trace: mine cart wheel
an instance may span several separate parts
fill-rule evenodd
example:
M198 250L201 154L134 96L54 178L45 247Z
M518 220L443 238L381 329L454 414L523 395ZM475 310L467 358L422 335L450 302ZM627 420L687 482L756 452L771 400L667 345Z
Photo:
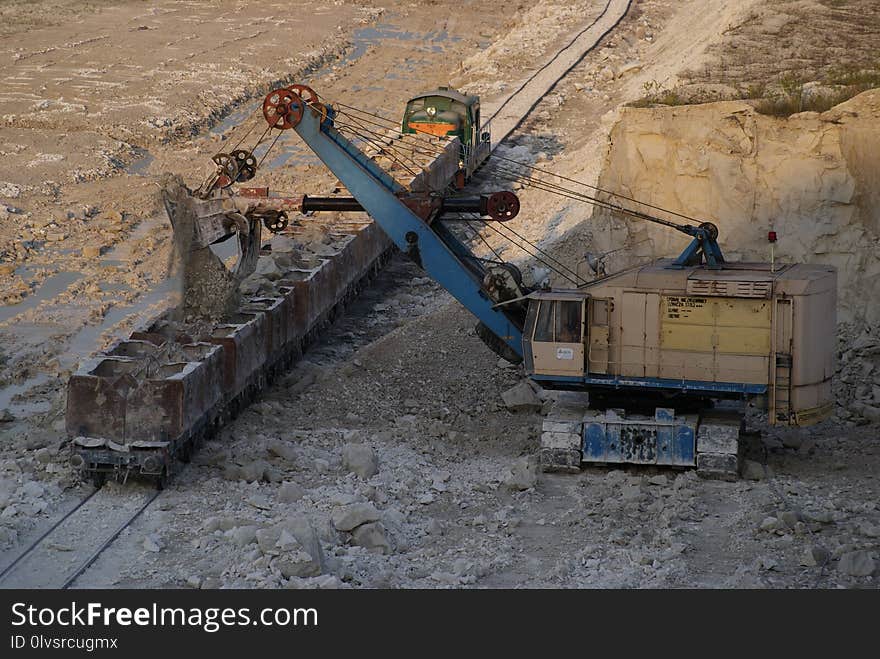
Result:
M193 440L182 443L179 453L179 459L184 463L188 463L191 461L193 450Z
M102 472L96 472L92 474L91 480L93 484L96 489L101 489L106 482L107 478L106 473Z
M155 483L157 491L161 491L165 489L168 483L168 476L169 476L167 467L163 467L161 472L156 478Z

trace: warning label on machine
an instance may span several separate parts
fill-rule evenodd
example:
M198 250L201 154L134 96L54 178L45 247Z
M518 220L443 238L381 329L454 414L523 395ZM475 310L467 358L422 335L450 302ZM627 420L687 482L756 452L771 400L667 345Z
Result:
M694 352L749 355L766 355L770 348L770 306L766 300L732 298L685 296L661 296L660 314L661 318L660 342L661 348Z
M664 299L664 315L666 320L696 320L700 317L705 315L706 308L708 302L706 298L700 297L666 296Z

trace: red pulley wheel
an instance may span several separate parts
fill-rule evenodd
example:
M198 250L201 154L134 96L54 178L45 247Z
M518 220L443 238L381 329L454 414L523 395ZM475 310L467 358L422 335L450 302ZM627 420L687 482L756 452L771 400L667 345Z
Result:
M295 127L302 118L305 106L318 104L318 96L312 89L304 85L295 84L288 87L274 90L265 97L263 104L263 111L264 117L271 127L282 129L289 129Z
M287 89L293 92L302 98L306 105L314 105L319 103L319 98L316 92L311 88L305 85L299 84L292 84Z
M288 89L284 88L270 92L266 97L263 103L263 111L264 117L271 127L281 129L290 129L297 125L302 118L304 107L303 101L299 95Z
M513 193L509 191L502 191L491 194L487 201L487 214L494 220L503 222L512 219L517 216L520 208L520 203L517 196Z

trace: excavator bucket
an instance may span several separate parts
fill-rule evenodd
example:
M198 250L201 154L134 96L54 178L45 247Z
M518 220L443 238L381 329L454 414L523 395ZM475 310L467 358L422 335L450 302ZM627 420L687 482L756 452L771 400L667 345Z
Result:
M260 247L261 233L261 218L246 216L238 211L230 196L220 196L205 198L197 197L178 177L171 177L162 189L163 203L174 233L175 247L180 258L187 259L191 253L204 250L206 255L212 245L218 245L234 238L238 244L238 258L229 270L234 278L239 281L251 274L255 269ZM225 267L226 263L216 257Z

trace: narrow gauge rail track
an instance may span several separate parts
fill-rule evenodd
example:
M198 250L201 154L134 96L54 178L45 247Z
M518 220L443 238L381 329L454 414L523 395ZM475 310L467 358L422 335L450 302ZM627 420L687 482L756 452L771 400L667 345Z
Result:
M94 489L26 547L20 554L0 571L0 588L34 588L69 589L116 540L158 497L162 492L148 489L123 494L105 489Z

